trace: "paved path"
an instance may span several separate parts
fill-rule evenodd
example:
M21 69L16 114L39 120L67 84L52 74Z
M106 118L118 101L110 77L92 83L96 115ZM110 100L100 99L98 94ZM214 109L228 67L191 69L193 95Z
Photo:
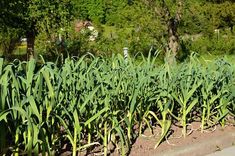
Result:
M235 146L231 146L233 147L226 148L221 151L219 151L205 156L235 156Z
M183 146L175 148L173 148L169 150L154 154L153 156L235 156L235 146L233 146L235 142L235 132L228 132L223 135L204 140L204 141L197 142ZM217 153L217 152L214 153L213 152L217 150L218 148L223 149L223 150ZM213 154L208 154L211 153L213 153Z

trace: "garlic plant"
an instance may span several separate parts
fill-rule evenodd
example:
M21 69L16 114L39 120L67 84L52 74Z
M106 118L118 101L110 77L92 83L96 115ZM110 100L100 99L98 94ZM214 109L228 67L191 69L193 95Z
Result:
M156 141L156 148L164 139L168 134L173 123L179 123L182 127L183 136L187 137L187 125L199 118L201 122L201 132L217 124L225 125L227 121L227 116L234 116L235 112L234 99L235 95L234 66L222 60L214 62L208 65L201 65L198 61L193 58L189 62L173 66L166 64L160 66L156 64L156 59L151 57L145 58L140 62L136 62L130 58L127 63L120 55L109 58L88 58L86 55L79 59L67 58L64 63L60 67L56 64L51 62L46 62L39 64L34 60L26 62L15 61L11 63L6 64L2 58L0 61L0 153L4 154L8 152L12 153L16 156L20 154L35 155L59 155L61 149L66 145L70 145L70 150L74 156L87 149L88 151L98 146L102 147L101 154L108 155L111 150L110 143L119 148L120 155L126 155L134 139L144 131L146 127L151 128L158 126L161 128L160 139Z

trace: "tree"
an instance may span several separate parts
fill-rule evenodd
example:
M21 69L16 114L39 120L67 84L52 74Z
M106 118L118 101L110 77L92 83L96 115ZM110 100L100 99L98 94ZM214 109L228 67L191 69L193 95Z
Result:
M169 57L170 58L169 62L171 63L174 62L176 56L179 50L180 44L179 36L178 31L180 20L181 22L184 6L184 0L159 0L161 1L155 0L143 0L155 14L156 20L159 16L161 18L160 20L163 25L164 25L167 32L167 45L165 49L166 53Z
M8 58L12 53L15 49L18 43L19 43L21 31L17 29L0 29L0 50L4 53L2 53L4 57Z
M34 58L34 49L35 37L42 31L46 31L49 35L53 29L58 29L62 27L70 21L73 17L73 4L71 0L30 0L32 1L24 0L1 0L0 5L1 5L0 12L0 24L2 30L9 29L20 29L24 35L27 39L27 54L30 58Z
M229 27L231 31L232 32L233 32L233 28L235 24L235 3L232 1L218 1L220 2L208 3L207 6L207 12L210 16L210 23L214 28L215 29L224 28Z
M105 23L105 9L107 8L104 0L76 0L75 3L77 10L77 17L81 19L82 20L90 20L94 23Z

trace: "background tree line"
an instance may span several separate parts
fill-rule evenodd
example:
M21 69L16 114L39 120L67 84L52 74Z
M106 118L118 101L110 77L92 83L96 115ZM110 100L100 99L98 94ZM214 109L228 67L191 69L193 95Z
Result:
M171 60L176 58L180 60L186 58L191 51L195 51L199 53L228 54L233 54L235 50L234 25L235 21L235 4L234 0L155 0L120 0L116 1L112 0L29 0L2 0L0 3L0 40L1 50L4 56L13 56L13 51L17 48L20 38L27 37L27 44L26 53L28 57L36 57L36 53L54 57L60 55L81 55L88 52L98 55L109 55L122 52L122 47L128 47L133 56L140 52L146 54L160 49L162 56L169 55ZM87 39L90 34L89 29L79 32L75 32L74 26L76 21L91 21L94 26L99 32L98 38L92 42ZM63 36L63 45L61 42L60 36Z

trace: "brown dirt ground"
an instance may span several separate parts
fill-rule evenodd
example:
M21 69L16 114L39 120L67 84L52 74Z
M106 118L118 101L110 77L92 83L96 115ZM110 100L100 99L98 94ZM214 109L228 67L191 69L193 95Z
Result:
M155 150L154 148L155 144L156 144L159 137L160 129L158 128L154 129L154 135L152 135L150 131L146 130L143 135L138 138L132 147L130 154L130 156L151 156L151 155L167 151L167 150L174 149L190 144L198 142L202 142L211 138L218 137L223 135L228 132L233 132L235 131L235 127L233 126L225 126L225 129L220 126L216 126L201 133L200 127L200 123L195 122L188 126L188 134L185 139L182 135L182 129L176 126L172 126L172 133L168 138L166 142L166 140L161 143ZM206 149L201 149L204 150L208 150ZM218 150L220 150L219 148L218 146Z
M184 138L182 135L182 128L176 125L171 126L171 134L169 135L167 140L164 140L155 150L154 148L160 136L161 130L159 127L154 128L153 133L153 134L150 133L152 132L148 129L144 131L143 135L139 136L133 145L132 144L131 150L129 154L131 156L146 156L161 155L162 152L165 152L169 150L173 150L182 147L195 143L198 143L203 142L209 139L222 136L227 133L231 132L235 132L235 126L233 125L226 125L223 129L222 127L218 125L210 129L205 130L202 134L200 128L200 124L199 122L195 122L188 125L187 130L188 135ZM81 152L79 155L84 156L84 155L93 156L100 156L104 154L101 152L92 152L88 154L88 153ZM110 154L110 156L118 156L120 155L117 149L115 149L113 153ZM67 156L71 155L71 152L66 152L62 154L60 155L62 156ZM102 151L102 147L99 147L92 150L93 151ZM205 152L203 151L205 154L207 149L211 151L211 149L203 148L200 150L205 150ZM218 145L217 150L222 150L219 148L224 146L222 145ZM185 155L180 155L183 156Z

